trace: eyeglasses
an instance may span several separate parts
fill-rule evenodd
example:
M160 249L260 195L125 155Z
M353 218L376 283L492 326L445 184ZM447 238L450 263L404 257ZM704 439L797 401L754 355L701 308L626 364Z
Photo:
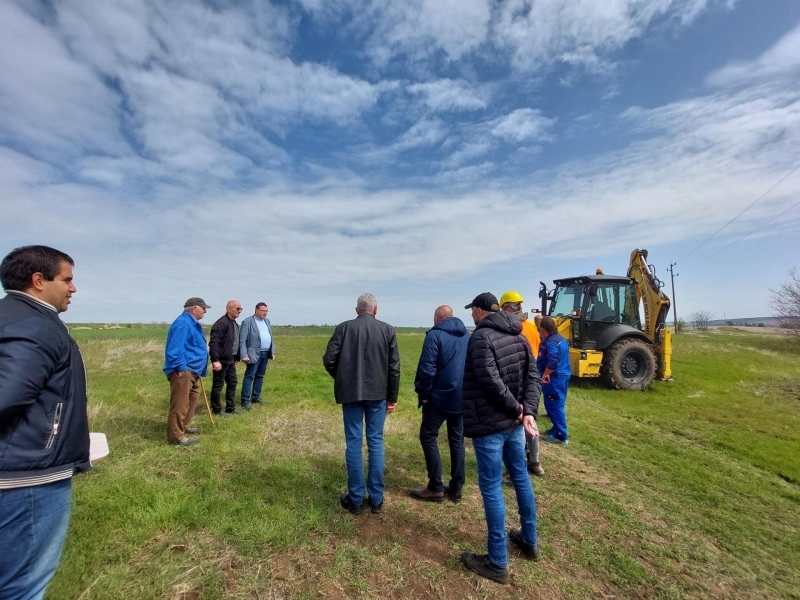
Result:
M235 310L238 312L240 312L244 309L240 308L236 308Z

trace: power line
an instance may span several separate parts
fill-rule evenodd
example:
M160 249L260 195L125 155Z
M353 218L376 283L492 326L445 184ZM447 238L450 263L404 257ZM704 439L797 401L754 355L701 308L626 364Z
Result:
M683 270L684 272L700 264L722 252L728 248L754 233L776 219L785 214L794 208L800 205L800 201L799 201L777 215L773 217L761 225L736 240L713 254L699 261L684 269Z
M740 213L711 236L688 253L675 263L679 263L710 241L761 200L777 187L784 181L800 168L800 163L798 165L760 196L756 200L743 210Z

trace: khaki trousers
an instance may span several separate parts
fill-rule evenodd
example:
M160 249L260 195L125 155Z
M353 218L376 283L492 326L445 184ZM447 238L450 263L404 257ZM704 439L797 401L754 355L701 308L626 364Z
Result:
M167 376L170 383L170 408L168 417L167 430L168 443L177 444L186 437L185 431L194 415L200 392L199 377L189 371L185 371L179 376L179 372L172 372Z

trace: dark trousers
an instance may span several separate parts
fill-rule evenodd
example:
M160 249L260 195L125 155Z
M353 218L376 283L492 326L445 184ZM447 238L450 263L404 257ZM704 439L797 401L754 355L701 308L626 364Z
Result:
M442 410L430 400L422 406L422 419L419 436L425 458L429 481L428 488L434 492L444 492L444 486L441 479L442 475L442 463L437 442L438 434L443 423L447 422L447 431L451 462L451 479L449 485L450 490L455 493L461 493L465 478L465 459L463 435L463 415L459 413L449 413Z
M213 380L210 398L210 402L213 413L218 414L221 412L221 394L223 386L227 385L225 397L225 411L231 414L235 409L235 394L238 381L235 362L221 362L222 368L218 371L213 371Z

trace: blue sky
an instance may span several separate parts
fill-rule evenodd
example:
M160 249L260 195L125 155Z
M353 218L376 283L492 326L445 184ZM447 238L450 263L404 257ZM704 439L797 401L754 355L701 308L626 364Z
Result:
M779 286L798 263L799 206L728 249L710 256L800 200L800 170L703 247L685 256L800 163L800 4L794 0L407 0L301 0L294 2L225 2L121 0L102 2L1 0L0 10L0 254L22 244L45 243L73 255L78 292L65 319L75 322L169 321L177 315L187 296L203 296L218 316L226 299L237 298L247 307L266 300L277 324L334 323L352 317L356 296L367 290L378 296L380 317L396 325L428 325L436 305L450 303L466 321L470 313L459 308L483 291L519 290L534 307L539 282L602 268L623 275L631 249L645 246L662 279L670 262L678 261L676 285L679 316L701 309L732 318L768 315L769 289Z

